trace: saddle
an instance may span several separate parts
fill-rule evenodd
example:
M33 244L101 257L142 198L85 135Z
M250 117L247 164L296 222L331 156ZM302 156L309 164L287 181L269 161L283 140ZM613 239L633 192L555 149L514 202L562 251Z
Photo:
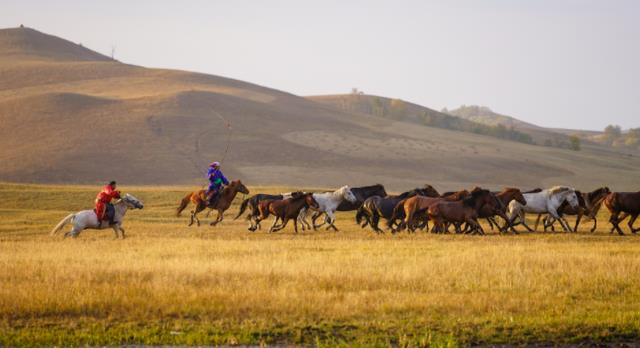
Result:
M113 225L115 223L114 218L115 220L115 208L112 203L109 203L105 204L105 219L100 222L101 223L104 221L109 221L109 225ZM93 209L94 213L98 214L97 213L96 209Z

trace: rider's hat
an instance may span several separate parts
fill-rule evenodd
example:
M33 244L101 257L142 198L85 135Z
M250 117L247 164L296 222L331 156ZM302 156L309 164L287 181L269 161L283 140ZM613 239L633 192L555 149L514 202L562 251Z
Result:
M110 181L109 184L111 186L115 186L116 185L116 181Z
M216 167L220 166L220 163L217 161L215 161L211 163L210 166L211 167Z

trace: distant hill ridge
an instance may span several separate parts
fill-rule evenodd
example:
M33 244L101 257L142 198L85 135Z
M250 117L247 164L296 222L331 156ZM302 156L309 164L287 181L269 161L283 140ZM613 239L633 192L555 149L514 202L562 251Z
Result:
M0 30L0 59L22 58L27 57L59 61L112 61L111 58L77 44L72 43L56 36L46 34L30 28L23 27Z

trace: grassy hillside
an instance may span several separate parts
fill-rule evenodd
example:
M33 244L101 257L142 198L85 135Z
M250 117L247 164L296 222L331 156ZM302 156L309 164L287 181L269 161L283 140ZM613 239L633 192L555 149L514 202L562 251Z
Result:
M249 184L299 185L312 186L364 185L379 182L397 190L431 183L448 190L476 184L493 186L512 185L526 187L565 184L589 188L606 184L624 189L635 189L640 159L585 145L581 152L531 146L475 134L421 126L388 118L355 113L280 91L224 77L182 71L144 68L114 61L78 45L26 28L0 30L0 163L0 180L19 182L65 183L101 183L112 178L127 184L202 184L202 173L207 164L224 157L224 170L229 177L242 179Z
M339 233L323 231L294 235L291 226L277 234L247 233L244 221L225 220L219 227L186 228L187 217L175 218L174 209L188 187L121 187L144 201L146 209L130 212L125 223L128 239L114 240L112 231L87 231L74 240L48 236L50 229L69 212L90 207L97 188L89 186L57 186L1 184L0 197L0 346L138 345L300 344L322 346L393 346L414 347L512 343L548 343L638 342L640 335L639 245L636 236L621 237L610 235L604 222L595 234L586 233L588 223L579 234L544 233L499 236L494 232L485 237L425 234L375 235L354 225L352 214L339 213ZM248 187L254 192L279 192L293 188ZM237 213L237 201L228 214L228 218Z

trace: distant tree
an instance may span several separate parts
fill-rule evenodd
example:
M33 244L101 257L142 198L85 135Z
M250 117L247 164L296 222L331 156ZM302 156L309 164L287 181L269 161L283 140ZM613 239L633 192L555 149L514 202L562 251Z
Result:
M604 133L607 135L613 137L611 138L616 138L621 136L621 127L618 125L609 125L605 128Z
M404 102L400 99L392 99L391 102L390 106L391 116L396 119L403 119L405 116L406 110L406 106Z
M572 150L576 151L580 151L581 149L581 139L577 136L574 135L569 138L570 143L569 144L569 148Z
M116 46L112 44L111 47L111 59L114 60L115 60L114 56L115 57Z

